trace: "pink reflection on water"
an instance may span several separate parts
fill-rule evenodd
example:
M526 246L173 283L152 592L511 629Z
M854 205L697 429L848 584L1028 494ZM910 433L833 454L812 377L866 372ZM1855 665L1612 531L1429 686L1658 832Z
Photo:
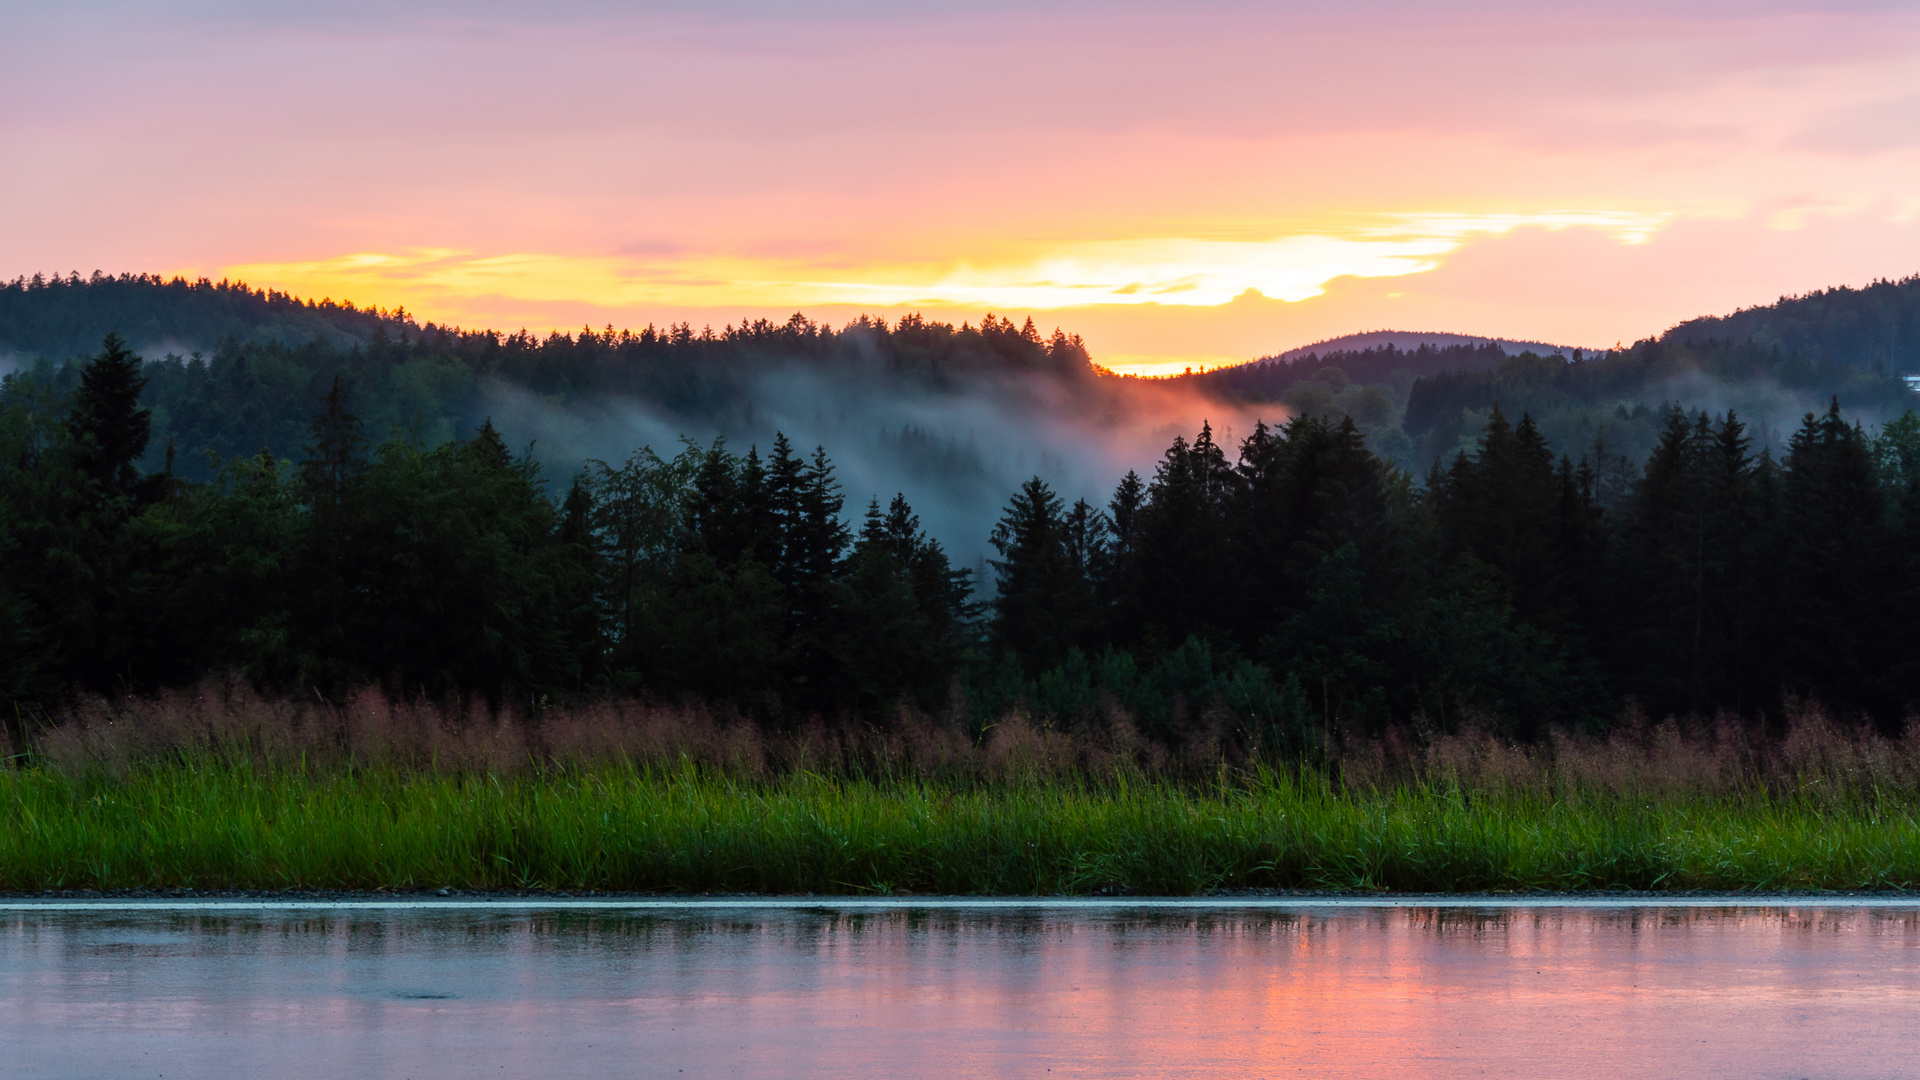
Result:
M0 1035L10 1076L306 1076L1235 1077L1885 1076L1907 1074L1920 1043L1920 911L1892 909L1583 909L1117 913L789 912L675 916L411 912L246 918L152 914L15 914L0 924Z

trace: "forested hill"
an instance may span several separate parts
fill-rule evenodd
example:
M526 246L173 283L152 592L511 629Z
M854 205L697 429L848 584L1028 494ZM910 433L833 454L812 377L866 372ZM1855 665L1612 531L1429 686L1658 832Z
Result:
M1494 343L1317 352L1192 375L1179 380L1245 401L1275 401L1312 416L1353 416L1377 451L1418 473L1472 445L1497 404L1511 415L1530 414L1557 453L1645 457L1658 438L1665 408L1733 410L1749 419L1756 437L1777 453L1805 413L1821 411L1835 398L1868 426L1898 416L1917 401L1900 376L1920 373L1920 276L1856 289L1843 287L1780 300L1774 304L1681 323L1662 335L1611 351L1512 355Z
M1415 350L1424 345L1435 349L1461 345L1478 346L1490 344L1499 345L1509 356L1531 351L1543 355L1554 353L1569 354L1573 347L1536 341L1441 332L1424 332L1388 330L1349 333L1291 349L1254 361L1296 360L1312 354L1351 353L1390 346L1402 350Z
M305 300L235 284L130 275L73 276L0 285L0 356L24 373L16 395L37 386L50 400L72 393L80 366L64 361L96 354L106 333L117 333L145 360L143 404L153 409L153 436L144 466L157 469L171 446L182 477L208 476L207 453L226 460L267 450L283 459L298 459L315 405L342 376L352 410L378 435L401 430L432 446L466 434L490 417L516 447L538 438L550 463L624 454L644 441L669 446L680 435L770 436L769 417L811 438L848 437L844 423L874 421L858 434L871 439L882 421L850 406L865 396L958 394L994 382L1017 394L1035 374L1056 385L1092 386L1095 373L1080 337L992 317L959 326L908 315L894 324L863 318L839 329L796 315L784 322L757 321L716 331L686 325L539 335L465 330L419 323L406 314ZM903 413L884 418L909 457L953 457L966 432L918 439ZM811 382L768 387L784 374Z
M1900 376L1920 371L1920 276L1856 289L1840 287L1718 317L1694 319L1629 347L1571 361L1522 355L1479 370L1465 369L1423 377L1410 386L1401 421L1422 465L1473 441L1493 405L1532 415L1557 448L1574 455L1605 442L1635 458L1649 451L1656 437L1661 407L1733 409L1748 418L1762 443L1779 451L1802 417L1835 399L1869 426L1901 415L1917 401Z
M1895 281L1879 281L1860 289L1843 286L1785 298L1773 304L1742 309L1726 316L1699 317L1679 324L1661 337L1662 343L1679 344L1712 341L1779 349L1781 353L1841 367L1865 369L1889 375L1920 374L1920 274Z
M1334 349L1264 359L1249 364L1217 369L1188 377L1196 384L1218 393L1270 400L1279 399L1300 384L1315 380L1337 384L1335 389L1350 384L1386 384L1398 381L1409 387L1414 378L1450 371L1481 371L1496 367L1511 354L1498 342L1490 340L1472 343L1438 344L1422 343L1413 348L1402 348L1392 343L1352 349ZM1322 374L1330 368L1340 373L1337 378Z
M391 337L420 329L402 308L391 312L330 301L303 301L285 293L252 289L242 283L125 274L110 277L96 271L90 278L35 275L0 284L0 359L62 361L96 354L106 333L116 333L143 353L212 351L223 342L305 345L314 341L339 348L367 344L383 331Z
M1403 346L1360 336L1352 344L1164 381L1099 378L1079 337L993 317L960 326L910 316L891 325L866 318L837 329L802 317L705 330L682 325L532 336L424 325L406 313L301 299L228 282L94 275L0 283L0 371L14 366L30 376L12 392L70 395L79 368L63 361L93 355L107 332L119 333L147 362L143 403L153 409L153 437L144 467L159 468L171 447L184 478L209 476L208 453L226 460L267 449L285 460L300 456L313 407L338 375L344 377L351 407L375 433L405 432L431 446L465 434L490 417L516 448L538 439L546 461L562 472L585 458L619 456L639 444L671 445L680 434L762 442L778 426L808 445L830 441L860 455L856 478L881 489L933 482L970 504L1034 471L1079 488L1058 447L1039 445L1036 424L1060 429L1064 417L1128 416L1132 400L1160 391L1281 406L1287 414L1353 418L1373 449L1417 474L1474 442L1497 403L1510 415L1530 414L1556 454L1643 458L1655 445L1666 406L1738 411L1761 444L1779 450L1802 416L1835 398L1868 426L1900 414L1916 400L1897 376L1920 371L1920 278L1818 292L1718 317L1691 320L1630 347L1597 354L1509 355L1513 343L1489 339Z

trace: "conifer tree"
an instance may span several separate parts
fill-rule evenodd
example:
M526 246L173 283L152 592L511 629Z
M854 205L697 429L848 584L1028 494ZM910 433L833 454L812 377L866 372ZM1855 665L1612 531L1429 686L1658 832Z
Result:
M799 564L805 560L800 537L804 530L805 464L794 452L784 433L777 432L766 467L764 484L766 512L769 523L768 568L777 582L790 591L797 588L803 575Z
M309 427L310 436L306 458L301 464L298 475L315 510L337 511L344 506L351 486L365 470L364 448L366 441L360 433L361 420L347 409L344 377L336 375L318 413Z
M1893 577L1888 589L1889 605L1898 613L1913 613L1920 604L1920 416L1910 410L1884 426L1876 447L1880 450L1880 473L1891 510L1888 568ZM1920 714L1920 621L1910 617L1892 619L1887 629L1887 648L1895 658L1888 676L1888 697L1906 717Z
M1782 628L1775 660L1789 690L1812 695L1843 712L1866 708L1893 722L1884 682L1889 663L1890 629L1902 615L1889 608L1889 587L1898 574L1888 561L1887 509L1870 446L1864 432L1843 420L1837 398L1823 415L1808 414L1791 440L1783 471L1780 496L1780 580L1775 617Z
M1650 708L1704 711L1730 700L1752 704L1751 666L1754 626L1750 584L1757 572L1758 514L1750 442L1738 417L1730 411L1716 425L1705 412L1691 418L1671 409L1632 503L1621 555L1623 581L1632 608L1615 615L1616 624L1628 627L1624 654L1615 661L1626 667L1627 685Z
M723 437L717 439L702 453L686 508L687 521L685 530L690 550L704 552L722 566L730 565L751 552L753 536L742 491L742 461L726 451Z
M850 538L849 530L840 515L845 501L824 447L817 447L812 459L802 473L798 505L799 515L788 542L794 546L788 557L799 582L811 587L818 587L831 579L838 569Z
M1453 559L1468 553L1497 573L1522 618L1548 631L1566 631L1576 622L1577 612L1562 555L1555 542L1561 483L1550 451L1529 414L1517 425L1512 425L1495 405L1474 457L1461 453L1432 493L1443 558Z
M993 600L993 632L996 643L1013 651L1030 673L1037 673L1065 659L1068 649L1083 645L1090 632L1091 585L1070 554L1063 502L1041 478L1035 477L1025 482L1012 498L989 539L1000 557L992 561L996 574L997 592Z
M1120 481L1108 508L1110 526L1112 555L1117 562L1124 563L1131 557L1137 533L1139 511L1145 502L1146 492L1144 483L1135 471L1130 469Z
M1191 445L1177 435L1156 470L1145 504L1137 515L1130 568L1143 638L1168 648L1188 637L1229 625L1235 605L1227 512L1237 479L1213 437L1206 424Z
M562 504L557 539L559 546L559 588L570 652L574 659L569 668L574 690L579 692L600 675L603 642L600 627L600 613L595 594L599 569L592 527L593 513L591 493L582 475L574 479Z
M310 585L317 609L308 613L314 638L311 647L319 655L338 656L347 650L344 603L358 569L352 548L354 527L352 499L366 469L359 419L347 410L344 379L337 374L311 425L307 457L299 464L299 483L309 508L313 542Z
M140 359L129 352L120 336L109 333L103 341L102 351L82 369L79 389L66 424L76 444L75 459L81 471L106 498L135 495L140 479L137 464L150 439L151 412L138 404L145 383Z

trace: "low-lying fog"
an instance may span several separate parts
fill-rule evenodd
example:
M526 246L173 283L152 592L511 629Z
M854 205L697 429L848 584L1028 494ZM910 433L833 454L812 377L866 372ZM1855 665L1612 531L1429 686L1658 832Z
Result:
M777 430L785 433L803 457L824 445L846 496L846 515L857 523L871 497L886 503L896 491L904 493L928 530L965 566L987 552L987 535L1019 483L1038 474L1069 502L1079 497L1103 508L1127 469L1147 477L1176 435L1191 439L1205 421L1229 453L1257 418L1284 422L1287 411L1280 404L1248 409L1210 399L1178 383L981 376L954 389L936 390L870 374L782 366L755 376L741 401L712 416L689 417L631 398L557 407L505 383L492 383L484 394L495 423L517 444L536 439L535 455L550 464L598 458L618 465L642 445L670 458L687 438L704 444L720 436L735 453L756 445L764 456Z

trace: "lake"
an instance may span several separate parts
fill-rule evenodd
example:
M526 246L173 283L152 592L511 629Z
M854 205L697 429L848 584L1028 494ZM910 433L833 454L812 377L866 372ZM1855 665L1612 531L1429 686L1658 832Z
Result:
M1879 1077L1920 1075L1920 905L1905 902L1692 900L1663 905L1411 900L1390 903L1266 902L781 901L632 904L557 901L364 904L7 903L0 906L0 1069L6 1077L1528 1077Z

